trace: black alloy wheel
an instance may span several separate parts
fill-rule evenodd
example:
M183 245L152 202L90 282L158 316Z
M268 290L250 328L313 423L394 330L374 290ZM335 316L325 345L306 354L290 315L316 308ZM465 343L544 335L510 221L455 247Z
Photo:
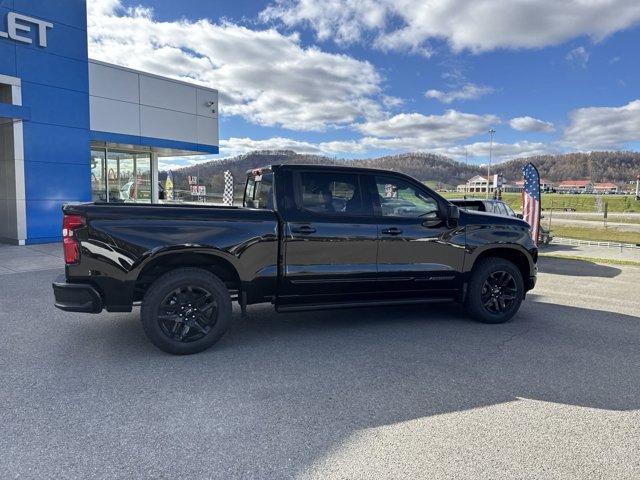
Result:
M163 333L173 340L186 343L199 340L207 335L213 327L217 319L217 304L212 293L204 288L192 285L185 285L177 288L165 296L158 309L158 322Z
M516 282L512 275L507 271L499 270L491 273L485 281L482 287L481 298L483 307L489 312L493 314L500 314L509 311L516 300L518 292Z
M516 314L524 298L524 285L522 273L515 264L503 258L489 257L478 261L474 267L468 287L465 302L466 309L471 316L480 322L494 324L507 322Z
M141 320L146 335L155 346L166 352L181 355L197 353L209 348L221 338L231 324L232 312L231 299L228 289L222 280L207 270L191 267L186 267L167 272L154 281L145 293L141 309Z

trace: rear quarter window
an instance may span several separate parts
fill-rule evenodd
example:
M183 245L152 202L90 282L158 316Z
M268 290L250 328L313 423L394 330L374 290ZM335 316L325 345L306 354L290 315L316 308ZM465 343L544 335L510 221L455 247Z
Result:
M259 175L253 175L249 177L246 188L244 206L246 207L260 209L274 209L274 193L273 186L274 176L272 172Z

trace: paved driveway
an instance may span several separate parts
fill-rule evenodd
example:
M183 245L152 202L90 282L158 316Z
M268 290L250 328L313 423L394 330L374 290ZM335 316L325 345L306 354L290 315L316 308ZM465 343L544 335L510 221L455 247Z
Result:
M275 315L267 305L250 308L248 319L241 319L236 309L233 329L210 351L190 357L172 357L157 350L146 341L135 312L131 314L76 315L56 311L51 305L50 282L59 271L51 270L2 275L0 279L0 399L0 470L6 478L254 478L259 479L306 478L430 478L640 478L640 299L638 293L639 268L610 266L544 258L539 286L512 323L492 327L465 320L456 306L387 308Z

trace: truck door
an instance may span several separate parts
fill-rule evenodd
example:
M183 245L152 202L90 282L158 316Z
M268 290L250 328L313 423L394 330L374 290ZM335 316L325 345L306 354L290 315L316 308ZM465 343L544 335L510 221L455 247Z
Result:
M293 176L293 192L294 202L285 214L284 223L283 255L284 269L278 304L284 306L293 304L338 303L361 300L375 294L376 283L377 225L372 215L371 202L367 200L363 191L359 174L347 171L331 170L295 169Z
M373 199L373 208L379 231L379 245L377 258L380 293L395 299L409 298L450 297L460 287L465 253L465 240L464 231L442 218L444 201L418 183L401 177L383 174L384 175L367 175L365 181L369 186L370 195Z

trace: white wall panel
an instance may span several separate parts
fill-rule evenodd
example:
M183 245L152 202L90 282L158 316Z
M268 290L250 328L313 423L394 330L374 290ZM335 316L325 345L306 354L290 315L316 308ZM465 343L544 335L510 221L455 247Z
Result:
M91 96L90 99L90 130L97 131L140 136L140 106L136 103L131 103Z
M151 106L192 114L196 114L196 87L190 86L168 80L162 80L157 78L144 75L140 75L140 100L141 104Z
M197 116L161 108L151 107L142 105L140 108L141 116L141 135L145 137L149 137L174 140L193 143L197 143Z
M218 92L214 90L210 90L201 88L197 88L197 108L196 113L199 115L209 117L218 117ZM214 106L208 106L208 102L212 102L210 101L214 102Z
M141 72L90 60L90 108L91 130L98 131L193 143L193 150L197 152L197 144L212 146L217 146L219 142L218 119L218 91Z
M197 118L197 133L198 143L204 145L209 145L218 146L218 117L214 118L199 116Z
M90 62L89 65L89 79L90 95L134 103L139 103L140 98L139 91L139 75L133 72L119 68Z

